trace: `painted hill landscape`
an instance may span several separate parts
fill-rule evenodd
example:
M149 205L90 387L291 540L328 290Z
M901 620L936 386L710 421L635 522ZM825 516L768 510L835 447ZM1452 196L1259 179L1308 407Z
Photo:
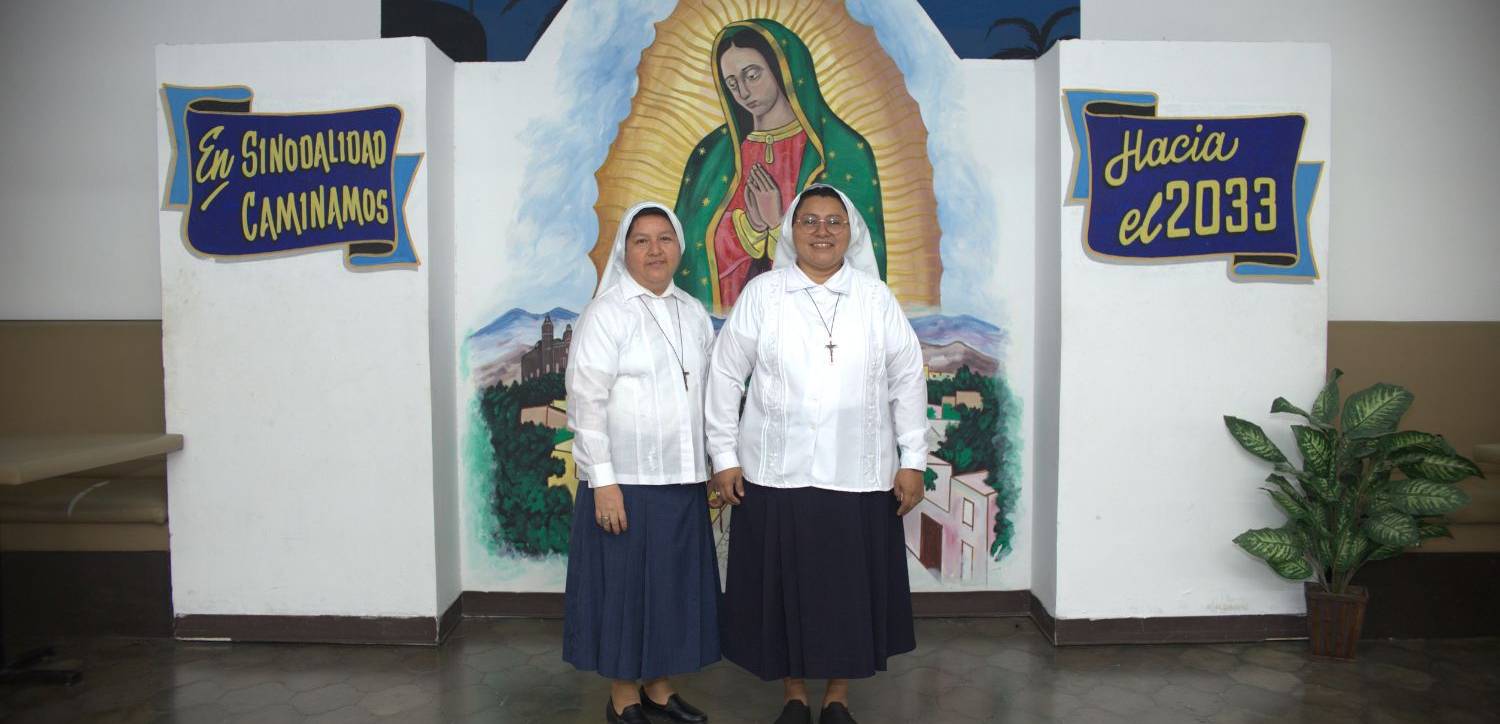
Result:
M982 354L960 340L946 345L939 346L922 343L923 358L930 371L949 373L955 372L967 365L973 372L986 376L994 376L998 370L998 362L995 358Z
M911 322L920 340L925 344L935 346L945 346L955 342L962 342L978 353L997 358L1001 354L1006 338L1005 332L998 327L970 315L947 316L938 314L912 318Z

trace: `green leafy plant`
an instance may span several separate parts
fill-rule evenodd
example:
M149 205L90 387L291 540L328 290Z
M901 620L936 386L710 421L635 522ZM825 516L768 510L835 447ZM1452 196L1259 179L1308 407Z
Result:
M1400 420L1412 404L1413 394L1400 386L1380 383L1351 395L1340 411L1339 370L1334 369L1308 412L1279 397L1272 403L1271 412L1294 414L1307 423L1291 425L1302 463L1300 468L1292 463L1257 424L1225 415L1225 425L1242 448L1274 466L1264 489L1290 520L1281 527L1249 530L1233 539L1240 548L1265 561L1278 575L1297 582L1314 576L1326 591L1344 593L1357 571L1366 563L1393 557L1431 538L1452 536L1438 518L1467 504L1470 498L1453 484L1472 476L1484 477L1475 464L1460 455L1438 434L1396 430Z

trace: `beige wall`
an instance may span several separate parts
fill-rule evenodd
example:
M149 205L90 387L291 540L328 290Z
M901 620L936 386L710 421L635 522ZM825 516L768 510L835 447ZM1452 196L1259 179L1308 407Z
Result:
M0 434L19 434L117 432L160 432L164 430L164 403L161 328L160 321L0 321Z
M1500 442L1500 322L1330 322L1328 340L1329 365L1345 371L1340 391L1346 395L1378 381L1402 385L1413 392L1416 401L1400 427L1445 435L1461 454L1472 457L1474 444Z

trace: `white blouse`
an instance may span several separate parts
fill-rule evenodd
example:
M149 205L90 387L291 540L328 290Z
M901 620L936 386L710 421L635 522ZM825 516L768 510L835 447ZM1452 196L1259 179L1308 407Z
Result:
M704 447L703 379L713 334L712 324L701 303L672 284L661 297L653 294L627 276L592 300L581 316L572 340L566 377L568 427L574 434L573 454L579 478L595 488L616 484L650 485L696 483L709 478Z
M742 466L747 481L770 487L815 487L854 492L890 490L897 467L924 470L927 458L926 392L920 343L894 296L883 282L846 265L822 285L815 284L796 266L774 269L755 278L742 293L720 333L711 356L705 417L709 451L715 471ZM742 419L738 412L747 376L751 381Z

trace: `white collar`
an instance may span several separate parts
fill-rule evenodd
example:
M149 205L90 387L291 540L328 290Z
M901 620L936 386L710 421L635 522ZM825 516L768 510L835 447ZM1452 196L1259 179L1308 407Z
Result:
M675 297L680 298L684 293L669 280L668 286L661 295L655 294L635 280L630 274L626 272L617 283L623 298L628 299L643 295L649 298L666 300Z
M799 266L793 265L788 268L786 289L790 292L813 288L820 286L830 291L841 294L848 294L853 280L853 271L850 264L846 261L841 267L821 285L813 282Z

